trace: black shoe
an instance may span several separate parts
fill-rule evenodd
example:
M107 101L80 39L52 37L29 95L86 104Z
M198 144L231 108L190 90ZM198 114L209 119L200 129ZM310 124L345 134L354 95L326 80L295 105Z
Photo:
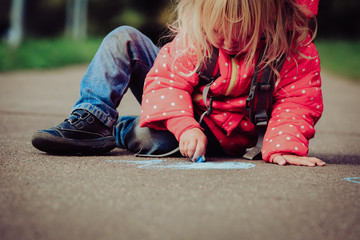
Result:
M111 130L93 115L85 110L80 109L74 111L70 116L57 126L50 129L37 131L32 138L32 143L34 147L42 151L54 154L75 154L79 153L84 154L99 154L107 152L116 147L116 143Z

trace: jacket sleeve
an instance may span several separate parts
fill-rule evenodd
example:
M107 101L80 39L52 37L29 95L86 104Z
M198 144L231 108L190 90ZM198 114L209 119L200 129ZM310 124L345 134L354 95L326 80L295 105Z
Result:
M320 65L318 53L313 43L300 49L301 53L308 57L307 59L299 57L286 59L280 74L282 78L276 88L274 94L274 101L272 115L264 139L262 153L264 161L270 161L278 154L293 154L301 156L306 156L308 152L308 147L309 139L313 138L315 133L314 126L321 116L323 109L323 104L321 88Z
M194 118L193 113L193 107L191 95L198 82L197 73L191 74L195 69L196 61L192 55L186 54L177 57L177 42L182 40L178 37L170 43L164 46L160 51L154 63L145 80L140 122L140 127L149 127L160 130L170 130L178 140L182 132L186 129L194 127L200 127Z

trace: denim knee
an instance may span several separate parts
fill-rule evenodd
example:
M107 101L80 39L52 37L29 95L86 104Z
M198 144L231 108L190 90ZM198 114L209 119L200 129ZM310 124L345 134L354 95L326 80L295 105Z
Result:
M141 34L141 32L137 29L133 27L125 25L121 26L120 26L116 28L109 33L109 35L122 35L126 34L130 36L130 35L134 35Z
M126 44L129 40L133 40L136 39L136 36L140 36L142 35L140 31L135 28L128 26L121 26L111 31L103 40L103 45L108 46L108 45L113 46L113 44L115 44L119 46L127 46L123 44Z

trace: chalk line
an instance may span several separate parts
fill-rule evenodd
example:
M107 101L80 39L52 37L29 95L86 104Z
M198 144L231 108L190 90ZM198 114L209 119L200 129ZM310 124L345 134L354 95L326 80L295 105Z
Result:
M113 163L120 163L133 164L138 165L138 168L164 168L184 170L195 169L199 170L214 169L222 169L226 170L231 169L249 169L255 167L256 165L251 163L237 162L204 162L200 163L184 162L172 163L168 161L159 159L155 159L151 160L144 160L136 161L138 160L133 161L129 160L106 160L106 162Z
M344 180L351 182L360 184L360 177L347 177L349 178L344 178Z

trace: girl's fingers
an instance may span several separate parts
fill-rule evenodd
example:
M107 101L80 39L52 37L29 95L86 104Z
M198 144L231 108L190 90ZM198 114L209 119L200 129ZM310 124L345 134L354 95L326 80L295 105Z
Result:
M188 143L180 144L179 146L180 152L184 157L191 158L192 161L197 161L195 160L201 156L201 155L205 155L205 152L206 146L204 146L198 142L190 142L192 143Z
M192 157L192 161L196 161L201 155L205 155L205 147L203 146L202 145L200 142L198 142L196 148L196 149L193 156Z
M286 163L286 161L282 156L278 156L273 159L273 163L280 165L280 166L284 166Z
M306 166L313 167L317 165L318 166L322 166L326 165L326 163L319 159L314 157L302 157L294 155L281 155L283 156L278 156L273 159L273 163L275 163L282 166L286 164L286 163L294 165L302 166Z
M179 147L181 155L188 158L192 158L196 150L197 145L196 142L191 141L193 142L184 142L180 143Z
M294 155L283 155L283 157L286 161L288 163L293 165L304 166L308 166L312 167L315 166L315 162L314 164L311 160L310 162L307 157L301 157Z
M182 156L187 157L186 154L186 150L185 145L183 141L180 141L179 148L180 152Z
M318 166L323 166L327 164L323 161L315 157L308 157L308 160L312 162Z
M317 165L320 166L324 166L325 164L326 163L317 158L313 157L302 157L294 155L283 155L284 159L290 164L308 166L313 167Z
M188 146L187 151L187 156L188 158L192 158L193 157L197 147L197 143L196 141L192 141Z

